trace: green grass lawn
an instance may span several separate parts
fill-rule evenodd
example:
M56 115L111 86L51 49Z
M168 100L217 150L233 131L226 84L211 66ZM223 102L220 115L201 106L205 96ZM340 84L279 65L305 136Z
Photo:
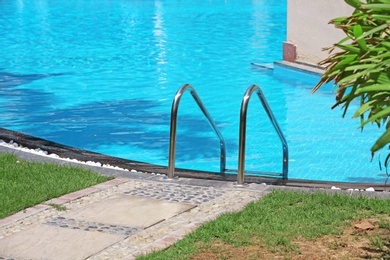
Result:
M206 248L211 247L217 242L229 245L238 249L250 245L266 247L269 252L299 252L299 248L291 241L300 238L307 240L312 240L325 235L338 235L342 232L342 228L352 220L382 215L390 216L390 200L361 197L353 197L339 194L331 195L323 193L307 193L274 191L258 201L248 204L243 211L223 215L213 221L207 223L188 235L182 240L165 250L153 253L147 256L138 257L137 259L189 259ZM386 222L390 229L390 223L387 219Z
M24 209L56 197L88 187L108 180L109 178L85 169L65 166L61 166L51 163L42 163L25 161L20 159L14 155L6 154L0 154L0 219Z

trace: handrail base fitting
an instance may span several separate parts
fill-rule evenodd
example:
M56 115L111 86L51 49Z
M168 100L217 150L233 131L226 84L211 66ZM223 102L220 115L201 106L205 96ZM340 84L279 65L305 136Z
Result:
M236 188L244 188L249 186L249 184L245 183L239 184L238 182L234 182L233 187Z

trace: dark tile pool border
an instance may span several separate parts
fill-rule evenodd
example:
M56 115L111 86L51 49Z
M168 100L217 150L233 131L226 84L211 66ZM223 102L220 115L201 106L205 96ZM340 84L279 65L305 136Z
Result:
M167 166L157 165L114 157L105 155L64 145L3 128L0 128L0 139L8 143L14 142L25 148L32 149L40 149L49 153L47 154L55 154L62 158L68 158L83 162L91 161L125 169L129 171L117 170L109 168L77 163L52 157L22 151L4 146L0 146L0 153L13 153L26 160L52 162L64 165L78 166L91 169L107 176L112 176L126 178L148 179L158 174L167 175ZM245 176L245 183L264 183L268 185L273 185L290 187L311 188L318 188L329 189L334 186L343 190L352 189L365 189L371 187L378 191L389 189L389 186L384 186L384 184L370 183L331 182L296 179L281 180L283 179L251 176ZM198 171L175 168L175 177L185 178L189 178L199 182L210 180L236 182L236 175L228 174L225 175L212 172ZM138 172L130 171L134 170Z

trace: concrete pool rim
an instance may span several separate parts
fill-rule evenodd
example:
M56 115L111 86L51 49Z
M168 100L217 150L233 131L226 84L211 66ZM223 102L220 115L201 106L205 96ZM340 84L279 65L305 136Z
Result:
M33 161L51 162L64 165L87 168L98 172L106 176L120 177L125 178L135 178L146 179L152 176L159 175L166 178L167 172L167 166L156 165L143 162L134 161L110 156L72 147L35 137L30 136L19 132L0 128L0 140L8 144L7 146L0 145L0 153L10 153L15 154L22 159ZM390 188L382 183L335 182L297 179L290 178L285 180L273 178L250 176L245 176L245 184L259 184L288 187L343 190L356 191L364 191L373 189L376 191L386 191ZM234 183L237 175L229 174L224 175L219 173L191 170L175 168L175 178L185 178L200 181L216 181ZM34 151L41 151L41 153L27 151L19 148L24 148ZM86 162L98 162L98 166L88 163ZM108 165L111 167L104 167L101 165ZM57 157L47 156L51 154Z

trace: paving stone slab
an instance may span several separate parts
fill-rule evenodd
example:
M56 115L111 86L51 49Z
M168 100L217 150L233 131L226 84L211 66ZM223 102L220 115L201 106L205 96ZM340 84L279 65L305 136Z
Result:
M38 225L28 229L27 229L13 235L0 240L0 257L11 259L27 259L31 260L42 259L57 259L68 260L72 259L76 260L80 259L84 259L125 238L124 236L97 232L90 232L82 230L70 229L47 225Z
M92 203L74 211L63 214L63 217L70 219L81 220L89 222L103 223L144 229L155 224L196 207L195 205L181 203L177 203L145 197L140 197L125 195L117 195L102 201Z

